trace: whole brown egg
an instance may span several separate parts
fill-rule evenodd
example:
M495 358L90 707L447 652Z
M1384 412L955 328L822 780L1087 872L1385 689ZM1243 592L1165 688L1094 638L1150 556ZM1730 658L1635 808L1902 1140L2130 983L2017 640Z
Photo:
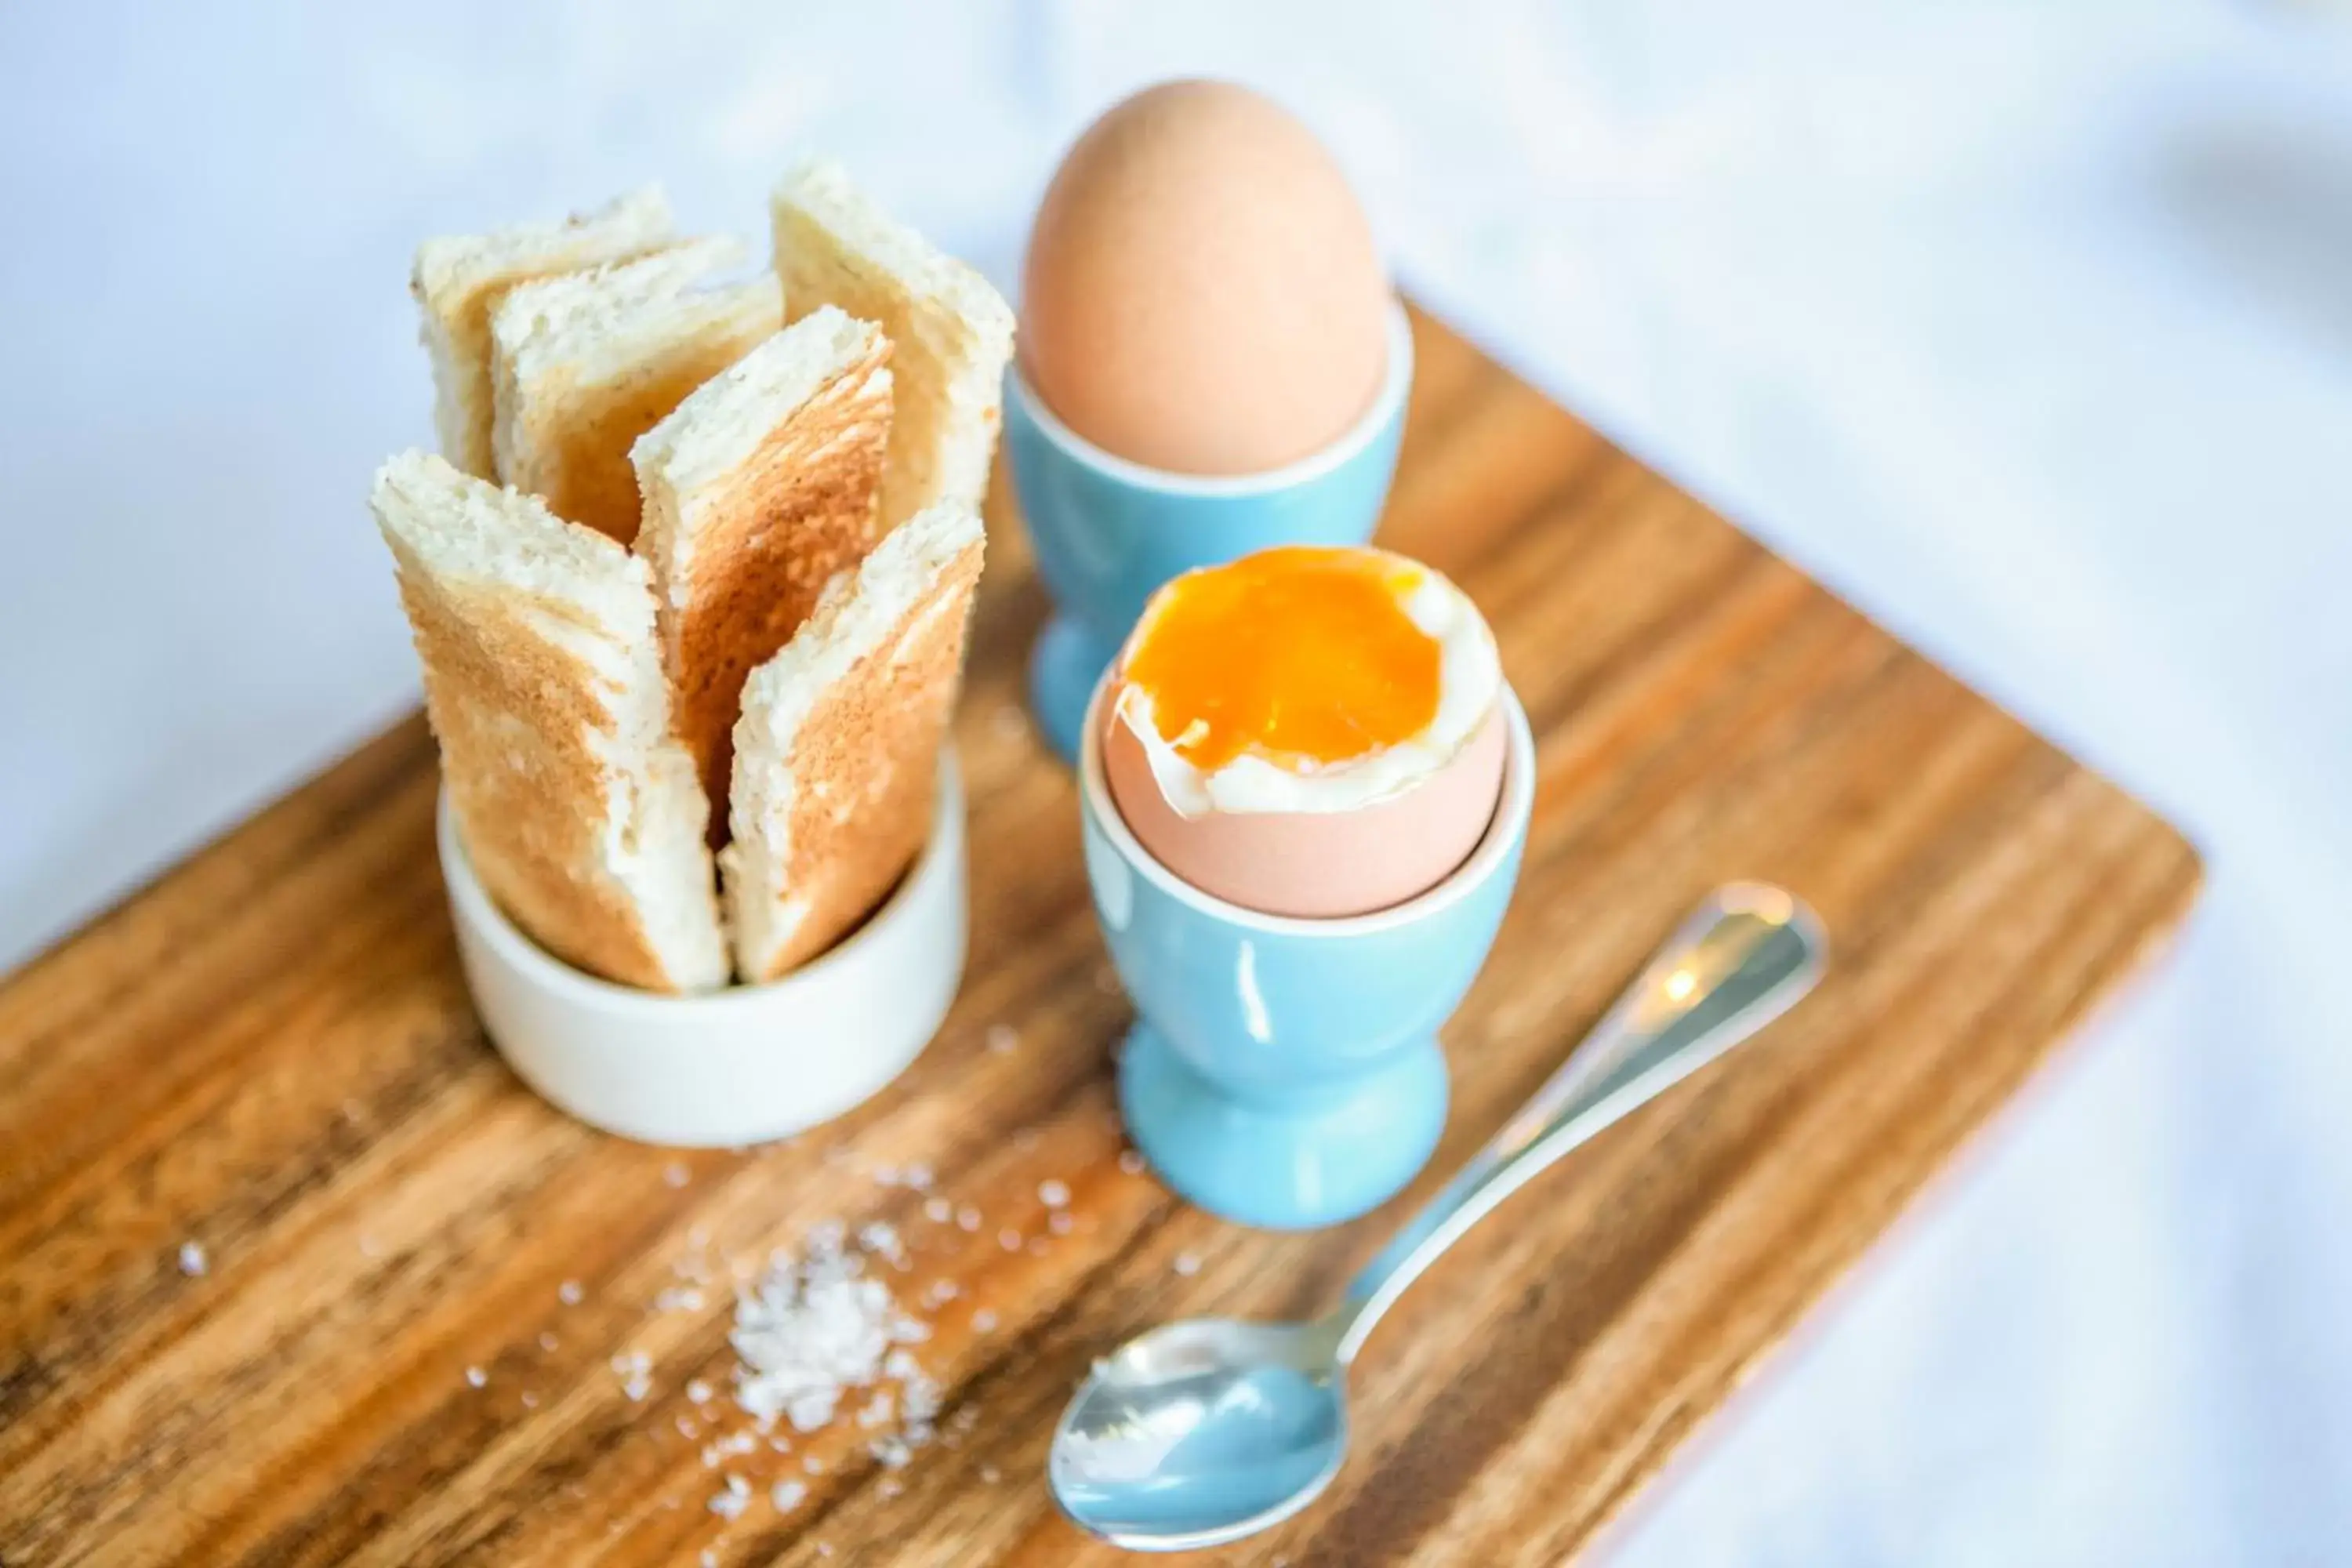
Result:
M1032 391L1071 431L1107 452L1148 467L1185 474L1227 476L1264 472L1311 456L1346 432L1375 402L1386 368L1390 284L1365 215L1331 156L1297 120L1259 94L1228 83L1188 79L1153 87L1113 107L1079 137L1050 184L1034 222L1024 273L1021 369Z

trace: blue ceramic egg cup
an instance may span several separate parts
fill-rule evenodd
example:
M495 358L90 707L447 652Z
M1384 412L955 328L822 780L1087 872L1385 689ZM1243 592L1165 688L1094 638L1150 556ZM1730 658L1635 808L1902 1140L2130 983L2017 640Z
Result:
M1016 489L1038 568L1057 608L1033 651L1029 674L1032 707L1046 740L1065 761L1074 761L1087 700L1154 591L1182 572L1230 561L1255 551L1280 544L1360 545L1373 531L1394 470L1412 373L1412 330L1402 305L1391 305L1385 379L1372 405L1349 430L1319 453L1285 468L1252 475L1208 478L1154 469L1113 456L1068 430L1034 394L1015 368L1007 373L1004 434Z
M1286 1230L1330 1225L1366 1213L1406 1185L1433 1152L1445 1120L1449 1079L1436 1036L1484 964L1516 881L1534 796L1535 752L1524 710L1506 688L1508 749L1496 815L1472 857L1446 880L1405 904L1356 918L1308 920L1264 915L1212 897L1182 882L1139 846L1111 800L1102 769L1100 688L1082 723L1081 795L1085 866L1110 954L1139 1016L1118 1062L1119 1103L1131 1139L1169 1184L1186 1199L1234 1221Z

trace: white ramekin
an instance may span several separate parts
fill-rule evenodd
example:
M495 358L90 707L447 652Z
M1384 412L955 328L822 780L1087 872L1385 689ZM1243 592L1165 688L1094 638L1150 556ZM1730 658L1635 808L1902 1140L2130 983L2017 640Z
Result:
M489 1039L524 1080L552 1103L594 1127L643 1142L682 1146L740 1146L789 1135L842 1114L889 1084L931 1040L953 1000L965 959L968 910L963 797L951 752L942 755L932 832L924 850L881 910L835 947L774 983L684 997L642 992L583 973L541 951L497 909L471 870L445 793L438 813L438 847L464 972Z

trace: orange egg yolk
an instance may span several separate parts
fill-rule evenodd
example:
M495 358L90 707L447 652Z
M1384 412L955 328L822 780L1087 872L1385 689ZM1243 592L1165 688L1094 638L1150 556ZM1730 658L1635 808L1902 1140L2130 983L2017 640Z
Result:
M1250 751L1291 766L1338 763L1407 740L1427 729L1435 717L1440 699L1441 646L1409 617L1402 603L1421 578L1411 563L1372 551L1302 546L1273 549L1181 577L1163 590L1125 665L1125 680L1151 696L1153 725L1181 757L1208 772Z

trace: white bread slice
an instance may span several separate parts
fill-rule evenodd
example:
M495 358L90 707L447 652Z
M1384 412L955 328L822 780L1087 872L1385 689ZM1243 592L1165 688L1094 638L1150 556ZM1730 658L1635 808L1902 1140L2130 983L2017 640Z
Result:
M444 237L426 239L416 251L410 289L422 311L422 339L431 361L436 394L436 426L443 457L478 478L494 478L490 316L499 300L516 284L646 254L670 243L671 214L661 188L648 186L621 197L602 209L562 221L514 226L478 237Z
M730 972L704 832L709 809L687 751L672 737L667 692L654 641L652 595L646 566L607 538L554 517L536 500L463 474L440 458L412 451L389 459L375 479L371 506L392 553L423 670L429 720L440 745L444 779L475 874L500 908L547 951L574 966L615 982L664 992L697 991L724 984Z
M878 325L892 342L896 410L878 519L886 533L927 507L944 502L979 509L984 497L1001 419L1002 380L1012 352L1014 317L1004 300L976 270L940 253L917 233L889 218L856 190L839 166L822 162L806 164L785 178L772 198L775 263L794 318L828 303Z
M739 978L751 984L772 979L829 947L865 919L888 893L929 837L939 755L959 686L970 607L982 566L984 534L976 510L947 503L920 513L887 536L855 572L837 577L798 635L747 680L735 735L730 807L733 837L719 858Z
M878 329L825 306L774 336L692 393L631 449L645 516L634 550L651 568L660 645L677 704L677 730L696 759L708 797L723 801L729 785L731 739L746 676L781 649L811 614L830 580L864 559L875 542L876 505L891 418L890 344Z
M734 283L707 284L709 274L742 263L744 248L730 237L695 239L646 258L517 286L500 302L491 316L495 458L499 479L543 498L558 516L590 526L626 545L638 531L639 499L628 456L632 444L692 391L782 327L782 305L778 280L766 275Z

